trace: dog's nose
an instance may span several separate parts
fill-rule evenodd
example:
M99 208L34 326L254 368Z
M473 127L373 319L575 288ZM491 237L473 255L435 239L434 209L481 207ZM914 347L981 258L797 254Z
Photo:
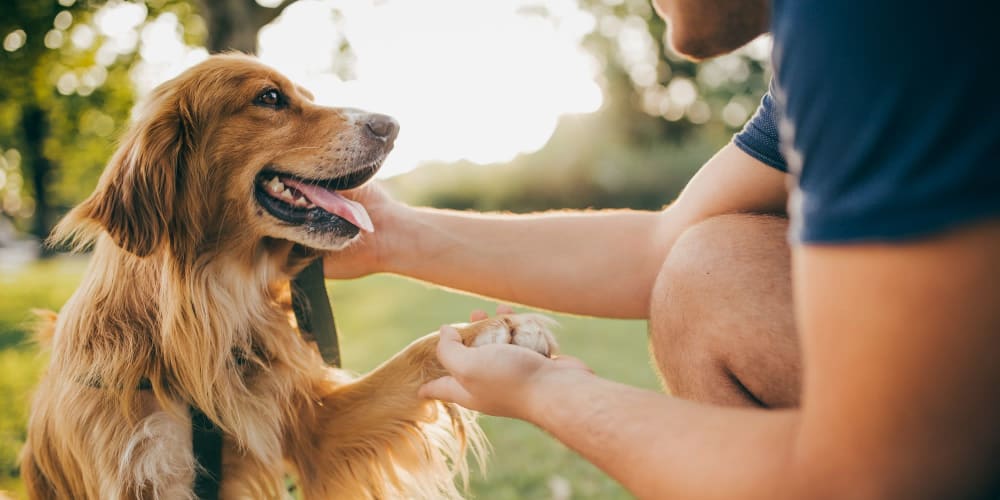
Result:
M366 121L366 127L369 133L376 138L383 141L390 146L397 136L399 131L399 124L395 119L389 116L380 114L371 114Z

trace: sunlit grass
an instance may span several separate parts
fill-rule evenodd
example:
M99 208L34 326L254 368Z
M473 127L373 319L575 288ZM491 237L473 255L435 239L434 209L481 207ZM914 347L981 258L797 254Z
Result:
M464 321L472 309L492 310L495 303L478 298L457 294L403 278L385 275L329 284L341 338L342 359L346 368L360 372L368 371L418 337L448 322ZM26 341L31 308L58 308L72 292L83 272L83 259L58 259L0 276L0 458L0 489L18 491L15 454L23 441L28 395L42 364L34 347ZM472 497L491 500L552 498L551 483L569 484L572 499L604 499L631 498L615 482L537 428L523 422L485 416L481 422L494 448L485 476L475 475L472 481ZM653 388L658 386L648 360L644 322L603 320L556 315L562 326L558 334L563 351L583 359L600 375L634 385Z
M31 313L31 309L44 309L57 310L74 291L84 270L86 259L71 257L56 259L34 264L17 271L0 271L0 349L15 347L20 348L27 348L28 333L35 316Z

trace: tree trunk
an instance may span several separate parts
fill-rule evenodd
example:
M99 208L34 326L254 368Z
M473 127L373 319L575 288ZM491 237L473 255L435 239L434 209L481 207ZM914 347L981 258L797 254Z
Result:
M201 13L207 24L208 36L206 47L210 53L215 53L230 50L235 50L251 54L255 53L257 46L257 34L259 30L277 17L285 7L295 0L285 0L278 6L274 8L262 7L253 0L199 0Z
M21 122L25 142L24 163L31 166L30 173L32 188L32 192L35 202L35 210L32 223L32 234L42 241L47 238L50 230L51 208L47 190L51 178L52 164L44 154L44 141L48 134L48 122L44 111L34 104L28 104L22 109ZM46 258L54 254L47 245L42 245L41 257Z

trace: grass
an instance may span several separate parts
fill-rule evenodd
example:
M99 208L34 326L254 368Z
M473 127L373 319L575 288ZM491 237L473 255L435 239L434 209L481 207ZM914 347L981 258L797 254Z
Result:
M493 302L436 288L399 277L383 275L328 284L341 336L341 348L344 367L359 372L366 372L407 345L411 340L448 322L464 321L472 309L493 310ZM61 258L0 275L0 490L20 491L15 458L22 443L30 390L45 363L26 339L32 308L58 309L77 285L86 263L83 259ZM481 421L494 449L485 474L473 474L471 497L491 500L565 498L582 499L619 499L632 498L618 484L543 432L524 422L484 416ZM555 315L562 325L558 334L563 351L583 359L601 376L649 389L659 387L650 365L646 347L645 322L596 319Z

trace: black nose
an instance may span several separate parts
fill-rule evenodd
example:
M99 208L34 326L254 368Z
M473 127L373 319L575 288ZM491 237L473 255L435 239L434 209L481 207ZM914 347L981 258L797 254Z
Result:
M380 114L372 114L367 117L365 124L368 131L374 137L387 143L387 145L391 145L394 140L397 136L399 131L399 124L395 119L389 116Z

